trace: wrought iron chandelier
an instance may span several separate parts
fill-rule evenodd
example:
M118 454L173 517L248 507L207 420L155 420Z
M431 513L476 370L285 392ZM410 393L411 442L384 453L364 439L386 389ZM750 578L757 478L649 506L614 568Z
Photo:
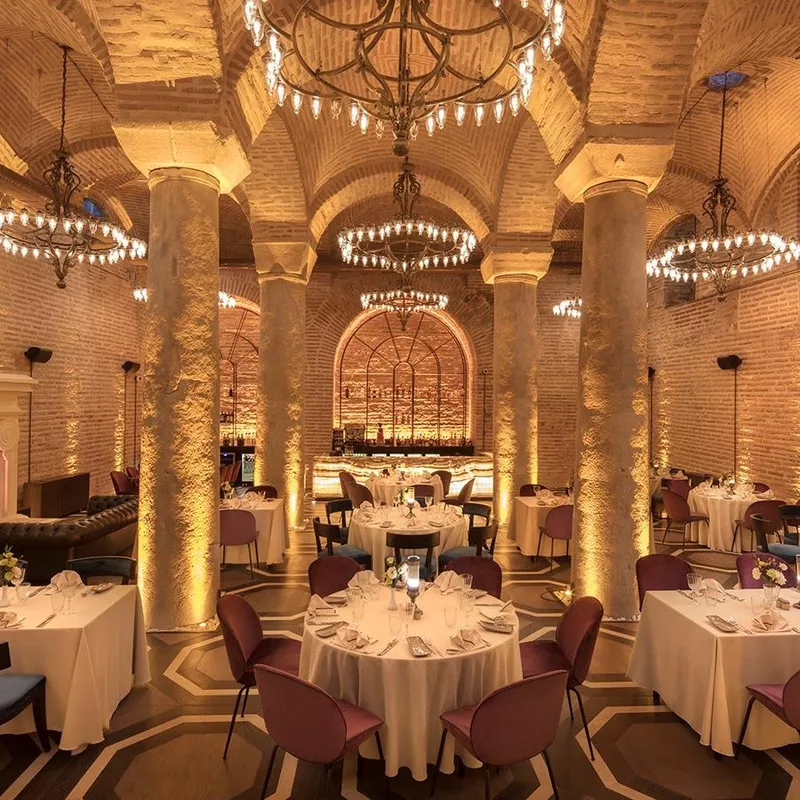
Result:
M734 83L728 79L729 73L725 73L718 82L722 87L721 118L717 177L712 181L711 187L702 207L709 224L704 232L691 238L668 244L661 252L647 261L646 267L648 276L665 277L677 282L712 280L719 300L723 300L732 280L739 276L756 275L800 257L800 244L772 231L738 231L729 221L730 214L737 206L737 200L727 186L728 179L723 176L722 171L728 86Z
M369 292L361 295L361 305L364 310L379 310L397 313L402 330L406 330L409 319L413 313L429 310L444 310L449 302L446 294L425 292L416 290L410 280L401 279L398 288L392 290Z
M220 308L235 308L237 304L235 297L229 295L225 292L220 290L218 293ZM135 286L133 290L134 299L141 302L147 302L148 298L148 293L147 289L143 287Z
M415 214L415 206L421 195L421 185L413 171L413 167L406 158L403 167L393 186L393 199L398 208L398 214L393 220L376 225L361 225L343 231L337 236L343 262L355 266L380 268L408 275L420 270L466 263L477 245L477 236L470 229L440 225L433 221L423 219Z
M43 258L51 263L56 275L58 288L65 288L67 273L76 264L114 264L127 258L133 259L142 258L146 253L145 243L130 236L123 228L93 216L86 216L76 213L72 206L72 198L83 182L70 161L70 154L65 145L67 66L69 47L61 44L63 55L62 64L61 117L59 146L54 152L54 162L43 172L50 194L44 209L32 213L23 207L17 212L9 201L4 201L0 210L0 245L6 253L23 257Z
M541 0L542 20L537 32L517 42L513 26L500 0L484 0L471 4L480 21L471 27L455 28L434 17L435 0L370 0L369 18L355 22L322 14L323 0L304 0L289 25L280 22L269 0L243 0L245 24L257 48L266 42L265 73L267 89L281 107L288 99L296 114L306 104L315 120L321 116L325 102L335 120L345 111L351 125L365 134L373 124L378 137L389 131L394 137L393 153L403 158L423 125L430 136L443 127L450 115L462 126L470 109L479 127L490 114L499 124L508 110L515 116L530 99L538 57L549 60L564 36L566 13L563 0ZM477 53L487 54L478 68L466 63ZM446 4L439 0L438 5L446 15L448 6L459 9L459 3ZM522 9L528 8L530 0L521 0Z
M559 316L566 316L577 319L581 318L582 312L582 298L573 297L573 298L564 299L557 304L553 306L553 314Z

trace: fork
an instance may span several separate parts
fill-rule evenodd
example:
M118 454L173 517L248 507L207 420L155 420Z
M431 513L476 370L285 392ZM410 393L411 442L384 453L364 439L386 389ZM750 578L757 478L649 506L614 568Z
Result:
M437 655L441 657L442 655L441 651L436 647L428 637L421 637L424 643Z

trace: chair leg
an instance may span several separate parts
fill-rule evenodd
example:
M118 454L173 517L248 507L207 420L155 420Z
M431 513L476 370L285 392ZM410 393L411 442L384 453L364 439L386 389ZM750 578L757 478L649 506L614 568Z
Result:
M429 796L431 799L434 795L437 778L440 770L447 733L446 729L443 731L438 752L431 783L431 787Z
M244 718L246 709L246 704L248 700L249 692L249 685L245 689L244 696L241 708L241 718Z
M687 526L685 522L682 527L682 549L685 549L686 543L686 530Z
M732 541L731 552L735 552L735 546L737 535L739 531L740 527L740 525L736 525L734 529Z
M331 796L332 786L333 783L332 778L332 765L328 763L325 767L326 771L326 779L325 800L330 800Z
M223 760L227 758L227 755L239 706L242 695L246 688L245 686L242 686L237 695L229 727L229 729L223 754Z
M538 562L540 554L540 550L542 538L542 531L540 530L539 534L539 538L537 544L537 548L535 560Z
M390 784L388 775L386 773L386 769L385 758L379 731L376 731L375 736L379 759L383 764L385 784L385 792L387 800L390 796Z
M747 707L740 734L735 750L734 758L738 759L742 747L753 706L756 699L756 696L751 696Z
M279 749L279 745L274 745L269 762L268 767L261 794L260 796L263 800L266 796L267 791L273 768L277 753Z
M652 697L654 705L658 706L661 704L661 700L660 695L658 692L654 691L652 693Z
M555 539L551 538L551 567L554 561L554 540Z
M567 696L568 704L570 715L571 722L574 722L574 712L570 693L571 692L567 691Z
M543 750L542 753L548 772L553 792L554 800L559 800L559 795L551 762L547 750Z
M50 743L46 719L46 700L45 685L43 683L32 701L32 708L36 731L39 738L43 752L50 752Z
M256 567L260 569L260 564L261 564L259 556L258 547L258 543L257 539L254 543L256 560Z
M667 524L665 530L664 535L662 538L662 544L665 544L667 536L670 530L672 520L668 517L667 520Z
M578 700L579 708L583 723L589 749L591 761L595 760L592 742L588 729L588 724L580 692L576 689L573 690Z
M226 547L227 546L223 545L222 550L222 567L224 568L226 565Z
M253 563L252 559L252 555L251 542L247 542L248 553L249 569L251 577L251 580L254 580Z
M485 800L491 800L490 781L491 780L490 767L485 765L484 770L484 794Z

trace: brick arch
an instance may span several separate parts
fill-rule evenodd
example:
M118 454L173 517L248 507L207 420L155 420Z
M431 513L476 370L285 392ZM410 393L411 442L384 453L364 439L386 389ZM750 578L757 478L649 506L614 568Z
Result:
M257 275L254 268L226 267L220 267L220 290L225 292L234 297L250 310L260 314L260 295Z

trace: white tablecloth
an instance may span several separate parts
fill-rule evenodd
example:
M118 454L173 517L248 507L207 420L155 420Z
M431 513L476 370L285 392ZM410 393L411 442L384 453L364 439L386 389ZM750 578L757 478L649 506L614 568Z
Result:
M387 508L375 510L370 516L359 510L354 511L350 521L348 543L367 551L372 555L373 570L379 579L383 579L385 558L394 554L386 551L386 535L388 531L415 533L427 533L438 530L440 534L440 547L433 552L436 557L441 552L466 545L468 540L467 531L467 520L452 507L448 507L448 511L443 515L437 510L416 509L415 514L414 525L409 525L406 508ZM441 528L431 524L431 521L445 520ZM415 551L424 558L426 550ZM404 555L412 554L404 551Z
M11 668L2 674L26 673L43 674L46 678L47 724L49 729L62 732L61 750L77 750L85 745L102 742L112 715L120 702L130 691L132 686L145 683L150 680L144 622L137 588L133 586L118 586L102 594L83 597L78 593L71 601L76 614L69 616L60 615L40 629L35 627L52 613L50 597L42 592L20 604L15 604L7 609L24 617L23 628L2 629L2 638L10 644ZM0 728L0 733L29 733L35 730L31 708Z
M478 702L494 690L521 679L518 625L511 635L480 631L491 647L457 655L445 655L452 631L444 625L443 606L446 599L458 602L454 595L444 599L437 590L426 591L417 599L424 618L410 622L408 633L429 638L442 654L418 659L412 657L404 640L404 630L399 634L390 633L388 615L389 589L382 586L378 598L369 601L359 629L379 640L371 655L346 650L332 639L321 639L315 635L316 628L306 626L302 645L300 675L339 698L362 707L381 717L386 722L381 732L387 775L394 776L401 767L408 767L417 781L426 780L427 764L435 762L442 731L440 713ZM442 767L443 772L453 772L454 739L448 736ZM364 756L377 758L377 751L373 739L360 748ZM389 640L400 637L398 644L384 656L375 655ZM472 757L458 748L457 752L469 767L480 766ZM350 620L350 610L340 609L340 618ZM462 626L463 615L460 611L457 628ZM473 614L473 623L478 617L479 606ZM407 600L404 594L398 594L400 602Z
M743 498L727 496L724 490L717 487L702 489L698 487L690 491L688 500L691 511L709 516L709 524L695 523L687 526L686 537L688 541L698 542L714 550L731 550L735 520L743 518L748 507L759 500L755 495ZM736 551L741 553L741 538L742 534L740 530L736 544ZM750 533L745 531L746 544L749 549Z
M221 502L221 509L228 508L247 510L254 514L258 533L258 545L259 557L262 563L271 564L278 564L282 562L286 542L284 504L284 499L272 499L260 502L258 506L250 507L236 500ZM248 549L246 545L240 546L230 546L226 548L226 559L228 563L241 564L248 564ZM255 564L255 551L253 547L252 557Z
M732 743L738 739L748 699L746 685L756 683L783 683L800 668L800 633L762 633L751 636L744 633L722 633L706 621L709 613L736 618L745 625L751 621L750 597L762 594L760 590L730 592L746 599L742 604L731 599L710 609L701 598L699 606L676 592L647 592L628 674L636 684L660 694L664 703L699 733L701 743L724 755L733 755ZM798 741L798 733L756 703L753 710L745 742L748 747L759 750L779 747ZM793 626L800 627L800 611L792 609L783 613ZM795 592L784 592L794 602Z
M434 491L434 503L438 504L444 500L443 485L441 479L437 474L430 478L409 476L406 480L402 480L398 477L383 477L373 476L367 480L366 485L372 494L376 504L391 506L396 499L400 491L418 485L432 484Z
M516 539L517 545L523 555L535 557L540 536L540 528L544 527L547 515L554 507L572 503L571 499L566 496L556 496L553 500L546 502L535 497L515 497L515 524L512 539ZM554 556L566 555L566 540L554 540ZM540 549L540 556L550 556L550 541L546 536Z

